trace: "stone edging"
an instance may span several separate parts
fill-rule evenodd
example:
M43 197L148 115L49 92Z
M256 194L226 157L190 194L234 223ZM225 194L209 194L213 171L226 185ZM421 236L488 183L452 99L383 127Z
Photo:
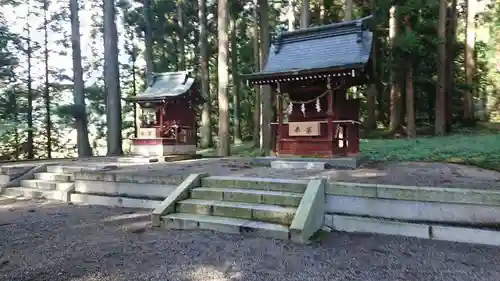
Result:
M500 231L489 230L473 228L419 223L411 223L373 218L327 214L325 217L325 225L332 228L333 230L349 232L370 233L405 236L434 240L489 245L496 246L500 246Z
M325 179L314 179L309 182L294 217L289 229L290 235L290 239L295 242L302 243L307 243L312 236L319 230L320 230L323 224L323 218L325 211L325 194L324 189L325 183Z
M180 183L187 178L185 175L144 175L135 173L114 173L111 171L106 172L102 171L93 171L83 170L85 171L75 172L74 177L75 181L81 180L90 181L117 182L129 183L144 184L157 184L176 185Z
M500 190L473 189L442 187L430 187L408 186L391 185L358 183L346 182L331 182L326 184L325 191L327 195L331 195L352 196L385 199L434 202L486 205L500 206Z

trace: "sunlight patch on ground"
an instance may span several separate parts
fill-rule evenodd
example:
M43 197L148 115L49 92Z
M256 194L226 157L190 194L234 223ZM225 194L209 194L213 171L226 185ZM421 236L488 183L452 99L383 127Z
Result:
M216 280L224 281L237 280L241 277L241 272L235 268L235 265L229 263L225 265L223 270L220 270L215 267L205 265L197 267L193 272L188 273L191 281L205 281L207 280L206 276L210 276Z

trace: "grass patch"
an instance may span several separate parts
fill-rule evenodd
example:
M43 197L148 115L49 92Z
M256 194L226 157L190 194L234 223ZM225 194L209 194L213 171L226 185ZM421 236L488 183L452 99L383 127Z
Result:
M253 143L254 142L250 141L248 142L244 142L240 144L236 144L231 146L231 156L248 157L257 157L261 156L261 153L259 148L255 148L253 147ZM201 154L202 156L209 157L217 156L217 150L214 148L210 148L206 149L198 150L198 154Z
M494 170L500 170L500 133L495 134L473 135L456 135L441 137L427 137L414 139L410 140L406 139L380 139L376 140L364 139L361 140L361 149L362 155L367 156L374 161L420 161L447 162L471 165Z

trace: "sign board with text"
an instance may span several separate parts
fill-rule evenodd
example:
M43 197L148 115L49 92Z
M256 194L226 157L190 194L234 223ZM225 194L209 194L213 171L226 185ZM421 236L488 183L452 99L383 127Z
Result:
M320 134L320 122L290 122L289 125L289 136L293 137L294 136L319 136Z
M156 138L156 128L141 128L139 129L138 138L148 139L149 138Z

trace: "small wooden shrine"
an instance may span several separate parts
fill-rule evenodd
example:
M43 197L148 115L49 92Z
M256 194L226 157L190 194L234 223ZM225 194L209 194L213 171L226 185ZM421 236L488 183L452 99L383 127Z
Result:
M140 117L141 121L138 130L137 137L132 139L132 154L142 156L164 156L178 154L183 154L194 155L196 151L197 137L196 106L200 98L199 88L196 79L190 76L190 71L178 71L180 72L157 73L153 74L152 80L146 90L142 93L136 96L127 98L126 100L140 104L141 110Z
M347 91L350 87L366 84L370 78L371 68L371 54L373 35L369 28L371 16L366 18L285 32L276 37L270 48L268 60L261 72L245 75L250 85L270 85L275 93L273 97L277 106L276 122L271 123L274 151L277 155L287 155L321 157L354 156L359 155L359 120L360 100L356 98L348 98Z

